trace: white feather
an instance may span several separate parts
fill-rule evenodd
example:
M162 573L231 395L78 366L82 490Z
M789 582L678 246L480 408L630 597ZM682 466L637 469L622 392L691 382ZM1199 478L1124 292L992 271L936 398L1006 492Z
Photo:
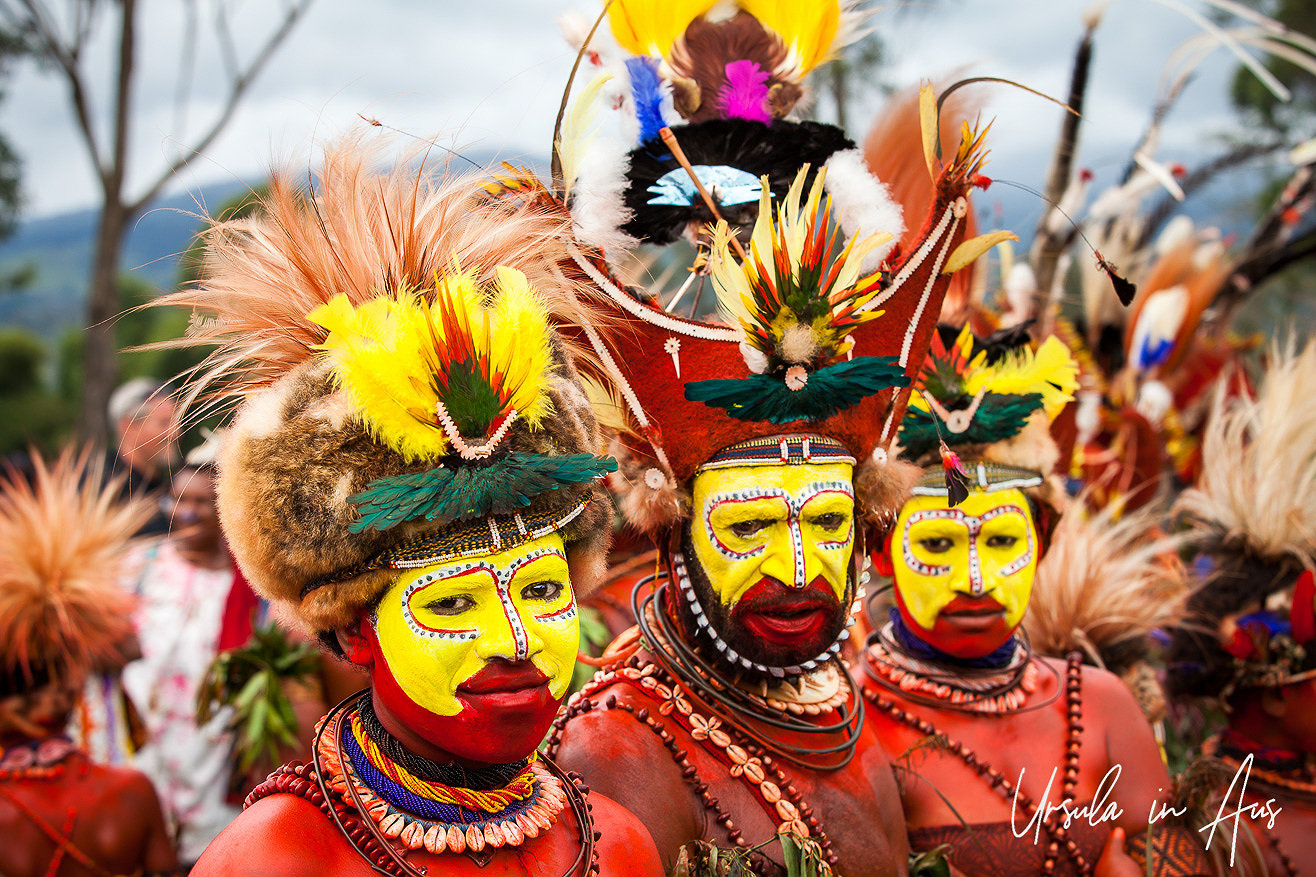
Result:
M838 222L849 240L855 240L885 231L893 236L891 240L874 248L863 260L862 271L874 271L889 254L905 231L902 208L892 197L886 184L878 180L868 169L859 149L850 149L833 154L825 164L827 175L824 187L838 211Z

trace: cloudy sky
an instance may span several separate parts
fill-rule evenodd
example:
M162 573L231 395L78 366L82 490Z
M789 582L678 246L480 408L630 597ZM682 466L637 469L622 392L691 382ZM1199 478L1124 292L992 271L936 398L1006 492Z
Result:
M546 154L557 104L573 57L554 22L565 8L596 12L596 0L371 0L315 0L307 16L258 80L226 134L171 185L171 191L192 191L217 180L258 181L271 160L305 155L309 145L359 125L358 113L419 135L443 135L454 146L496 151L505 159ZM1073 0L944 0L924 7L884 8L874 19L886 42L891 63L883 75L895 84L917 84L919 78L961 74L1008 77L1058 97L1066 93L1073 48L1081 32L1081 14L1092 4ZM1174 48L1197 30L1180 15L1153 0L1119 0L1110 4L1100 25L1081 162L1113 174L1123 166L1147 119L1165 62ZM178 0L144 0L131 183L139 187L156 174L216 107L213 46L184 49ZM17 67L0 110L0 126L24 158L28 217L94 205L94 179L85 150L74 131L62 82L31 65ZM991 93L993 173L1040 187L1061 112L1033 97L1003 89ZM1206 139L1230 125L1224 90L1234 63L1224 51L1216 52L1187 91L1157 156L1165 161L1191 157ZM250 47L276 0L246 0L235 29ZM178 113L178 61L185 53L197 59L196 89L182 116ZM100 64L94 97L100 105L112 80L108 33L88 60ZM851 134L863 134L880 103L874 94L861 102Z

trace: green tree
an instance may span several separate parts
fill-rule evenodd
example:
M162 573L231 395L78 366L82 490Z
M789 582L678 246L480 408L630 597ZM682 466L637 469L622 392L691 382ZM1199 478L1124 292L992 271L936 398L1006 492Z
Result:
M51 72L67 84L69 107L98 180L99 219L88 289L88 302L80 425L85 438L103 441L108 435L107 401L118 379L112 323L119 304L119 281L125 235L132 221L146 210L167 182L207 150L231 120L255 78L290 33L313 0L283 0L261 4L270 26L252 45L238 45L230 24L242 0L205 0L182 3L182 28L175 41L185 49L180 54L178 105L181 111L192 97L191 89L200 79L221 85L222 93L213 113L202 126L173 132L180 148L155 171L130 166L129 144L135 125L136 60L146 48L137 27L145 0L0 0L0 23L19 35ZM218 70L196 71L198 40L205 36L214 40L221 60ZM102 54L90 50L103 29L111 29L116 41L107 67L98 66ZM106 105L97 105L94 84L110 83ZM136 192L128 186L129 170L133 176L149 180Z

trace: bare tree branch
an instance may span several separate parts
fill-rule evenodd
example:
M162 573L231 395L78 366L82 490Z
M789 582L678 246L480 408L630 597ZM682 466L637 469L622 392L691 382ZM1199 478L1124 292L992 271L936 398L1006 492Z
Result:
M1240 145L1194 170L1179 183L1186 197L1203 187L1223 172L1274 153L1284 148L1285 143L1277 141L1270 143L1257 143ZM1148 216L1141 234L1135 245L1135 249L1140 249L1150 243L1166 220L1180 209L1181 203L1168 194L1164 194Z
M68 86L78 128L93 164L104 185L106 174L107 158L96 134L86 87L79 64L79 59L86 36L86 30L80 26L76 28L71 42L66 44L51 21L47 17L41 5L33 0L18 0L27 14L24 20L24 28L38 39L40 52L58 66ZM85 6L87 19L93 17L92 0L79 4L79 11Z
M1211 305L1228 314L1259 285L1285 268L1316 253L1316 228L1309 228L1296 237L1297 221L1309 210L1316 195L1316 165L1308 164L1297 169L1279 196L1255 228L1242 248L1240 257L1233 271Z
M224 105L208 129L176 158L164 170L139 198L129 204L128 208L131 213L136 213L157 196L170 179L209 147L228 124L242 98L254 80L314 0L298 0L288 6L280 23L261 46L245 69L240 70L231 80L229 93Z

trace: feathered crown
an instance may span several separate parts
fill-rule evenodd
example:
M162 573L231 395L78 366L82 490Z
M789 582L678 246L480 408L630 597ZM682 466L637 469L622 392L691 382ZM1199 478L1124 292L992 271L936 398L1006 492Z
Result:
M133 599L120 583L134 534L151 516L154 504L147 500L121 501L121 480L105 480L101 458L65 450L52 466L34 453L30 480L13 468L0 477L0 656L0 684L7 693L47 681L76 681L99 662L111 660L134 630L132 621Z
M311 628L321 631L347 624L387 586L399 569L503 550L558 530L566 538L577 574L583 561L600 566L607 539L608 504L598 480L616 464L601 456L596 422L575 370L573 345L555 331L587 313L579 288L552 268L563 258L564 222L529 205L488 203L474 177L426 176L403 167L387 174L370 171L371 152L349 143L329 149L313 196L276 174L262 212L252 219L218 224L209 234L208 265L201 286L165 299L212 316L194 323L189 342L222 344L202 369L203 381L228 380L224 392L245 397L220 459L219 506L234 552L253 585L269 597L293 605Z
M767 177L773 198L784 197L802 165L830 169L830 191L847 213L847 232L880 227L898 238L903 231L900 208L867 169L857 148L837 126L788 119L805 92L804 76L835 56L856 35L863 16L850 2L781 3L770 0L671 2L664 0L613 0L606 13L621 56L609 63L607 51L590 52L603 71L581 99L598 100L603 77L614 84L601 94L621 109L625 153L603 161L597 153L565 170L569 181L580 181L571 194L580 239L603 250L640 242L668 244L718 218L750 222L760 195L760 179ZM874 264L896 244L894 238L875 254Z
M1189 610L1211 631L1205 636L1184 632L1173 656L1180 687L1189 692L1216 694L1239 685L1277 686L1292 683L1316 668L1316 590L1311 573L1316 569L1316 343L1308 343L1300 354L1276 349L1255 398L1228 398L1222 387L1216 397L1202 443L1203 467L1198 483L1179 497L1174 509L1194 526L1197 543L1204 556L1198 567L1203 580L1190 599Z
M632 523L653 532L687 515L682 492L698 468L727 462L718 455L737 445L736 464L848 458L860 464L856 477L862 511L877 520L891 513L903 494L905 470L886 462L885 452L904 404L903 388L920 368L950 274L973 261L989 244L981 239L963 241L967 199L982 164L981 137L966 128L960 148L942 165L929 155L937 192L921 234L903 258L878 272L865 268L867 256L884 243L891 229L865 229L842 245L835 208L825 190L826 171L811 180L806 167L773 208L768 182L760 182L758 216L747 253L731 254L738 244L726 225L714 231L714 281L730 324L694 322L633 298L613 276L599 253L572 252L574 266L601 289L618 317L631 323L608 339L590 338L607 383L614 388L626 459L621 506Z
M1046 481L1059 457L1048 424L1071 399L1077 387L1078 366L1067 346L1053 335L1032 350L1025 327L1006 330L986 340L976 339L967 326L936 333L900 427L899 443L912 460L926 464L939 452L944 470L944 486L930 475L914 489L917 494L947 494L953 506L965 498L970 481L983 489L1040 486ZM962 460L973 461L967 471Z

